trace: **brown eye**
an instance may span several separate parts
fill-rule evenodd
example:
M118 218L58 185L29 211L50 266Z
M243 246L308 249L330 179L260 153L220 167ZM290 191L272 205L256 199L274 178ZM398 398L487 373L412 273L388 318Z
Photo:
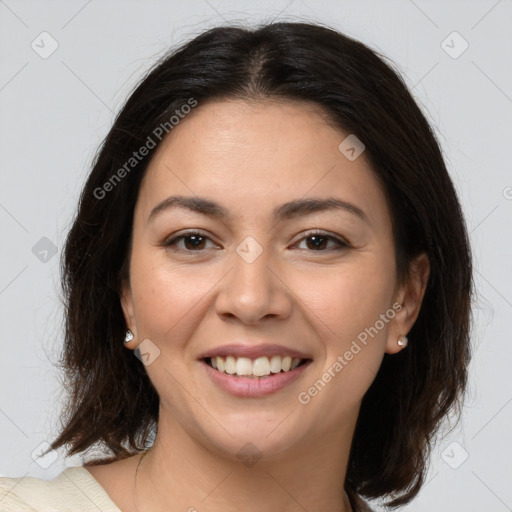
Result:
M306 245L308 250L320 252L324 252L329 242L334 242L335 246L334 249L338 248L339 249L345 248L349 247L349 245L333 236L322 233L310 233L299 242L306 241Z
M163 243L163 245L177 251L190 252L200 252L206 250L205 244L211 239L199 232L188 232L174 237ZM323 233L318 233L314 232L309 234L301 239L300 242L306 241L306 250L316 252L325 252L332 249L333 250L348 248L349 244L331 235ZM334 243L334 247L329 247L329 242ZM184 244L180 245L181 241Z
M167 247L176 247L176 250L182 250L190 252L199 252L205 249L204 245L209 238L204 235L200 233L194 232L189 233L181 234L165 242L163 245ZM180 247L178 244L183 240L183 245Z
M312 241L310 242L312 243L308 245L308 248L315 249L313 250L324 249L325 248L328 242L328 241L327 237L326 237L315 235L306 238L306 240Z

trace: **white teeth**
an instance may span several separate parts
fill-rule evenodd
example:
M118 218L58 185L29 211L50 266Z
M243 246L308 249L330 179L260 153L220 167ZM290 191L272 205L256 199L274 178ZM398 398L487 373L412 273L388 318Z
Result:
M228 356L226 357L218 357L210 358L211 366L221 372L226 373L231 375L263 377L272 374L291 371L298 367L302 360L298 358L275 356L270 357L264 356L258 358L254 360L246 357L235 358L234 356Z
M267 357L261 357L256 359L253 363L252 373L257 376L262 376L271 374L270 373L270 365L269 361Z
M243 357L241 357L237 359L236 364L236 371L237 375L241 376L242 375L251 375L253 370L252 365L251 359Z
M300 363L300 358L293 358L291 365L291 370L295 369Z
M273 356L270 361L270 369L272 373L279 373L281 370L281 357L279 356Z
M229 356L226 358L225 367L225 372L232 375L232 374L236 373L236 360L233 356Z

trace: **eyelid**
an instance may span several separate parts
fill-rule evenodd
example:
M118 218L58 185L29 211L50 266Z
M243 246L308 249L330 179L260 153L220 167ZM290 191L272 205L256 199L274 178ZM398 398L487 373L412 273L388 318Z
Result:
M162 246L170 246L172 242L179 241L188 236L195 235L199 235L215 243L212 239L211 236L199 229L190 228L190 229L176 233L164 239ZM193 252L192 250L187 252ZM199 250L194 252L200 252Z
M334 242L338 246L333 250L353 247L345 238L340 235L330 233L320 229L312 229L300 233L300 237L294 244L294 245L305 240L310 237L315 235L320 236ZM199 229L192 228L181 232L179 232L168 237L163 241L162 245L169 248L188 236L197 235L201 236L207 240L215 243L208 234ZM206 249L193 250L181 249L175 249L178 251L193 253L203 253ZM329 250L321 250L317 251L305 249L309 252L329 252Z
M337 252L345 250L353 247L343 236L331 234L330 233L322 230L313 230L311 231L307 231L300 234L300 238L292 245L297 245L305 242L309 238L313 236L318 236L327 240L327 243L332 242L335 244L335 247L327 248L319 250L309 249L291 248L294 250L299 250L305 251L309 254L313 254L324 255L330 254L333 252Z
M331 240L336 241L347 246L351 245L343 236L332 233L319 229L314 229L299 233L301 237L298 241L302 241L305 238L315 235L321 236L327 238Z

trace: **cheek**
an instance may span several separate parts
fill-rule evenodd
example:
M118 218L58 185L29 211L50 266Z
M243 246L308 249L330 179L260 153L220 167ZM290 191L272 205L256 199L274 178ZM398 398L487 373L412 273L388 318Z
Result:
M169 262L164 252L156 251L151 248L145 251L141 250L132 254L131 269L131 285L138 328L141 336L152 340L159 344L164 343L169 339L175 340L178 344L183 337L178 335L191 329L193 323L201 310L201 304L206 302L207 294L211 292L219 278L206 268L200 269L196 267L192 272L189 266Z
M395 281L393 270L388 263L369 253L343 265L318 270L313 273L297 273L293 290L315 315L311 318L316 318L316 325L323 325L322 333L329 334L332 339L332 346L341 348L353 339L362 331L376 322L390 307Z
M325 353L310 383L313 394L318 394L317 406L338 403L329 414L334 422L342 411L358 403L373 381L382 361L389 324L395 313L391 306L394 281L392 262L378 258L369 253L352 264L327 270L325 275L317 274L314 279L302 279L296 283L296 289L304 291L297 293L314 314L310 315Z

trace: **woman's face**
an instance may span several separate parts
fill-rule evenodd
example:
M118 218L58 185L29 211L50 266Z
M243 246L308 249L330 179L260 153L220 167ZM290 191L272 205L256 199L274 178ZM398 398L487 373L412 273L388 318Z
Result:
M160 423L165 422L165 430L183 432L216 451L235 456L249 446L261 456L310 447L343 428L353 428L362 398L376 375L384 353L398 352L397 337L406 333L414 321L414 304L408 308L405 290L397 285L390 213L382 189L362 154L354 159L361 147L349 139L339 147L349 134L332 127L310 103L245 102L238 100L201 103L167 136L154 157L143 180L135 210L129 281L123 290L122 303L127 323L135 335L131 349L144 340L145 368L161 399ZM230 371L271 372L270 376L255 378L218 372L203 357L217 353L221 354ZM290 372L271 373L287 362L286 354L308 360ZM191 205L200 199L213 203L199 213ZM171 196L182 196L183 201L170 201Z

